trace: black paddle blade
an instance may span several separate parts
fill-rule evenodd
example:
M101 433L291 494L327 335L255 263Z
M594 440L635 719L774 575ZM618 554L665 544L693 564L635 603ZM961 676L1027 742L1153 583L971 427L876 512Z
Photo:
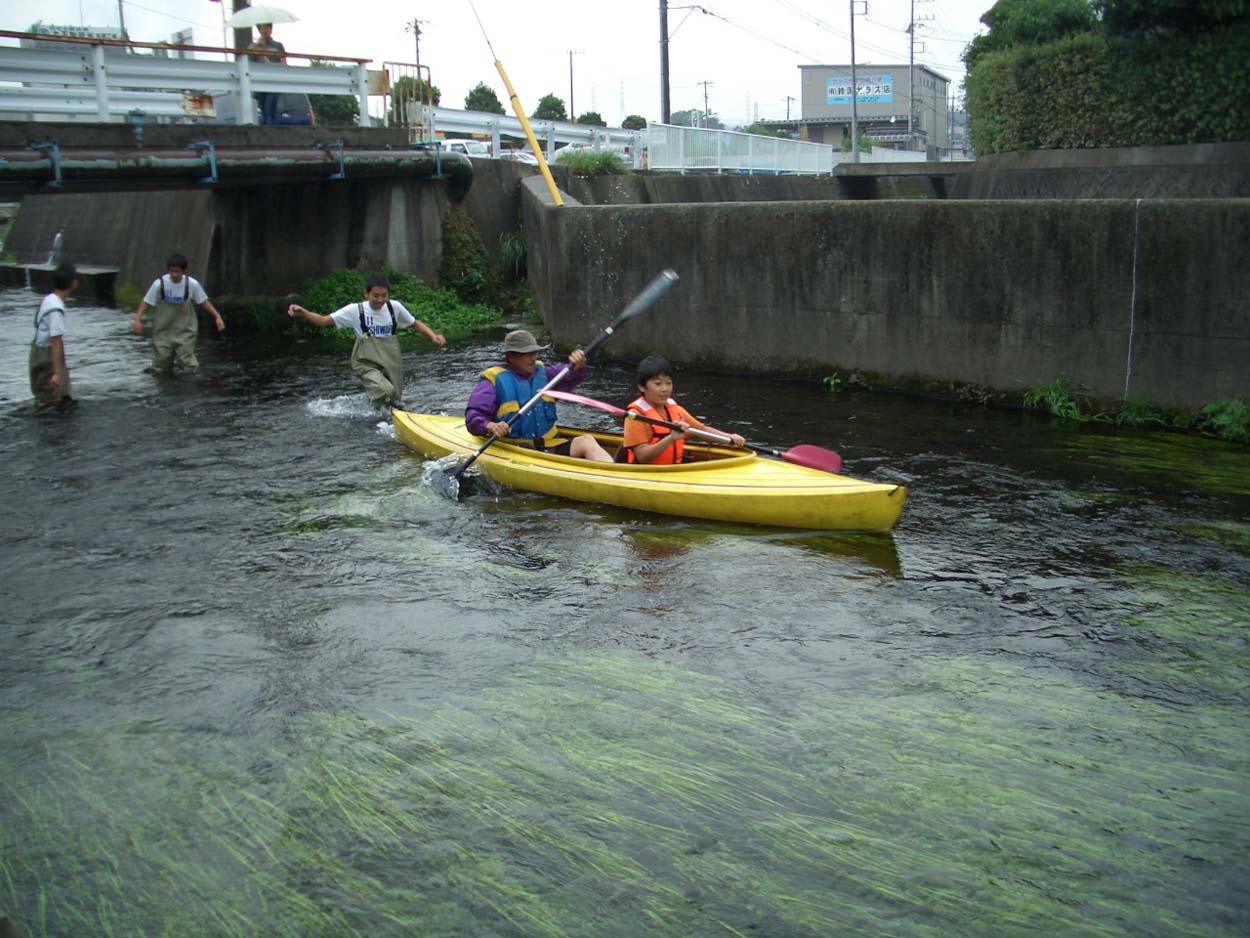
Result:
M426 463L423 469L422 482L435 493L451 500L459 500L461 493L461 476L456 472L462 458L453 454L438 460Z

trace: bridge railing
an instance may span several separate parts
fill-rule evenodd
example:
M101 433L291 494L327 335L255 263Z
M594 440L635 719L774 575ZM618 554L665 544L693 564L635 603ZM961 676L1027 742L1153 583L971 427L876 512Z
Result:
M56 44L54 48L0 46L0 115L87 117L100 121L123 120L139 111L145 116L169 118L207 116L205 97L232 91L243 101L250 101L254 92L287 92L355 96L360 100L361 126L369 126L367 60L286 53L287 58L344 64L348 67L307 67L252 61L251 54L219 47L169 45L0 31L0 37ZM225 54L227 61L165 58L157 50ZM239 108L239 123L256 123L250 107Z

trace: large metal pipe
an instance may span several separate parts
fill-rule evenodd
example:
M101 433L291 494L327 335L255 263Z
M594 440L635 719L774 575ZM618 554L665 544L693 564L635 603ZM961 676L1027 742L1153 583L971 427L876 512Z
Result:
M473 177L472 161L460 154L441 153L437 158L431 150L344 150L330 147L314 150L235 148L214 149L212 161L206 149L153 148L60 150L55 158L45 150L0 150L0 185L15 184L36 188L55 180L58 165L63 186L48 191L71 191L95 184L95 188L169 188L171 183L199 186L211 177L214 162L217 183L224 185L253 183L259 180L273 184L320 179L329 180L341 171L346 179L397 177L447 177L450 197L458 202L469 192Z

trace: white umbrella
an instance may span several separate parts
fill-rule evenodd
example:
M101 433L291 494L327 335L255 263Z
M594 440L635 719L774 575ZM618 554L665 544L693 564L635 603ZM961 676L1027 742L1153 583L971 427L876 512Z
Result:
M269 6L252 6L236 12L226 20L226 26L233 28L246 28L266 24L297 22L298 17L280 8Z

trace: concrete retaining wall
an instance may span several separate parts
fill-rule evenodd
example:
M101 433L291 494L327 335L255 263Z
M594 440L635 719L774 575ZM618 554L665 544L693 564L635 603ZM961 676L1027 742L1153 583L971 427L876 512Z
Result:
M188 255L192 274L203 280L211 296L280 295L301 290L307 282L337 267L388 265L435 283L442 255L441 220L448 203L445 183L418 179L351 180L203 190L27 195L5 246L22 263L45 261L58 227L64 227L63 256L78 262L119 268L118 286L129 283L144 287L163 270L165 257L174 250Z
M1004 390L1046 385L1061 375L1101 397L1135 397L1190 408L1250 392L1250 200L1189 201L815 202L552 208L540 180L525 182L525 215L531 282L550 332L561 343L586 343L661 269L672 266L683 279L653 313L634 321L613 339L611 355L638 358L654 350L676 360L727 369L810 375L859 372L970 383Z

